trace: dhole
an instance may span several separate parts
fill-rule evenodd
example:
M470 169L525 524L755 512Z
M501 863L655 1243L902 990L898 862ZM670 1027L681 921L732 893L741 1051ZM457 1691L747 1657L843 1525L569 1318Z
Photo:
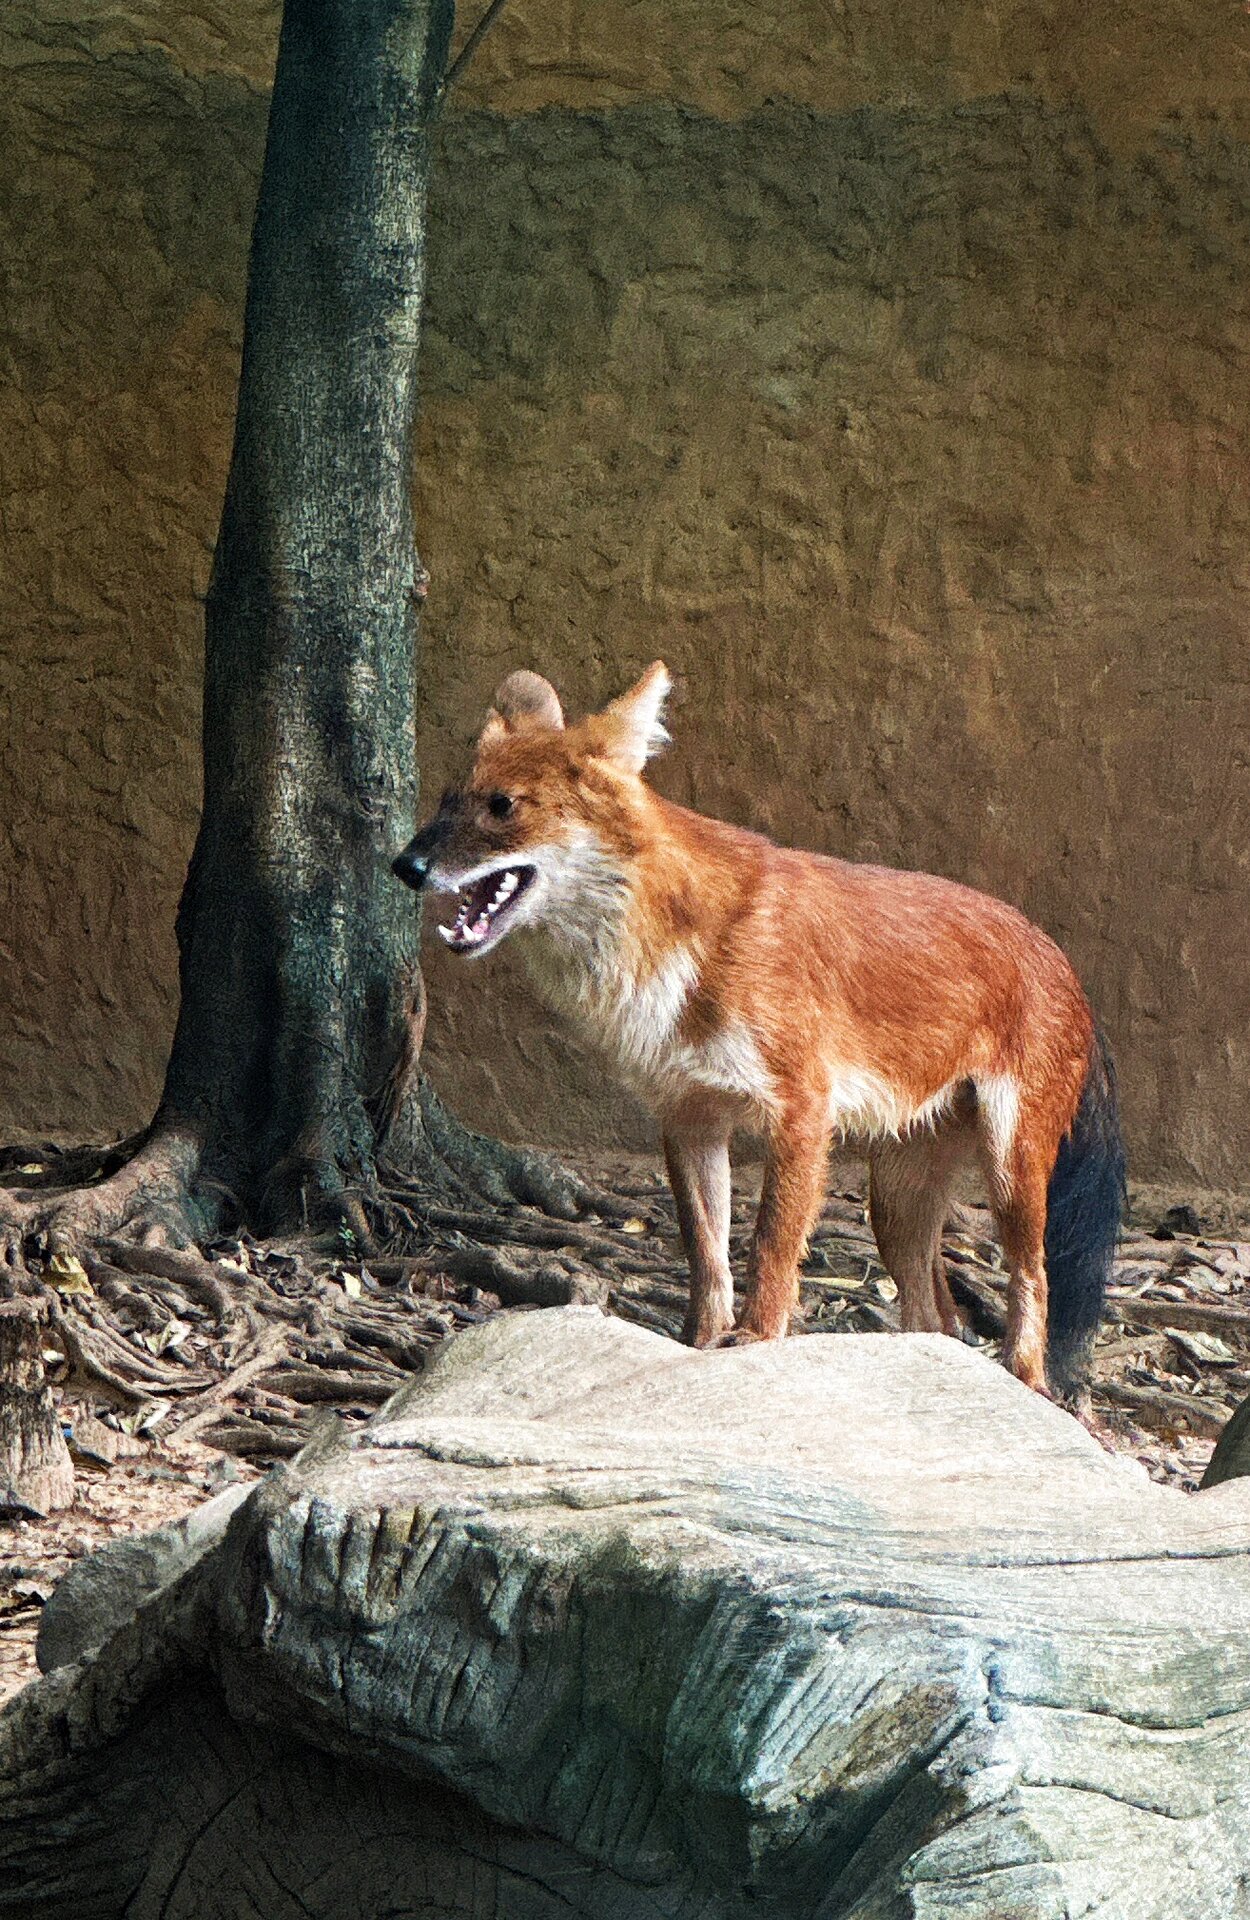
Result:
M763 1127L768 1150L738 1338L773 1339L786 1334L808 1234L821 1203L831 1138L862 1142L870 1163L870 1214L883 1262L897 1283L903 1329L959 1332L940 1240L959 1172L979 1159L1010 1274L1004 1364L1032 1388L1079 1396L1117 1232L1123 1191L1123 1160L1109 1057L1071 965L1049 938L1009 905L944 879L796 852L669 802L643 784L642 767L666 738L661 715L671 676L657 661L630 692L571 727L550 684L531 672L512 673L498 689L467 775L394 863L404 882L460 894L458 912L440 932L454 953L481 956L514 935L543 996L601 1048L658 1116L692 1282L685 1337L704 1347L735 1329L728 1247L730 1131L744 1121Z

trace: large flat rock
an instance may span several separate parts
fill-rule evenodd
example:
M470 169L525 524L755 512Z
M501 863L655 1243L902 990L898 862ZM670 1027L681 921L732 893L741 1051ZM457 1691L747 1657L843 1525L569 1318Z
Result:
M505 1316L456 1340L364 1429L329 1434L229 1510L143 1559L143 1575L89 1570L59 1604L54 1671L18 1698L0 1725L0 1912L190 1920L248 1916L680 1916L717 1920L770 1912L822 1920L1048 1920L1097 1912L1101 1920L1222 1920L1250 1912L1250 1481L1188 1497L1156 1487L982 1357L937 1336L821 1338L700 1355L586 1308Z

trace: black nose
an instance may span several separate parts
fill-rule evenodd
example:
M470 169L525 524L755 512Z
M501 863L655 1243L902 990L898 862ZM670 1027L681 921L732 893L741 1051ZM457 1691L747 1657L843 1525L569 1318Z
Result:
M392 870L399 879L414 890L420 890L427 880L431 864L431 856L409 844L393 861Z

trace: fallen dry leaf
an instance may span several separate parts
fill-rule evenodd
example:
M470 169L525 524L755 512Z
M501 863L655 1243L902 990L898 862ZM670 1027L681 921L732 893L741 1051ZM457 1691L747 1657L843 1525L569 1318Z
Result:
M51 1285L57 1292L67 1295L91 1295L94 1291L82 1262L73 1254L58 1251L51 1256L48 1267Z

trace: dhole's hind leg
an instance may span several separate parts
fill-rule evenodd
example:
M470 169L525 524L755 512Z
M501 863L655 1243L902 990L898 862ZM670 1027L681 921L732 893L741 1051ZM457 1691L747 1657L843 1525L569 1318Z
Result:
M870 1217L882 1261L898 1286L901 1324L904 1332L941 1332L958 1337L962 1326L947 1280L940 1242L959 1170L972 1158L974 1137L968 1125L951 1120L934 1130L929 1129L875 1144L870 1156Z
M743 1335L762 1340L781 1338L788 1332L790 1314L798 1299L800 1263L805 1253L808 1235L823 1199L831 1134L825 1097L800 1110L793 1109L774 1125L770 1136L758 1215L750 1253L748 1291L739 1326Z
M710 1344L733 1325L733 1287L729 1263L730 1175L728 1133L711 1125L684 1125L675 1121L664 1129L664 1153L690 1273L690 1302L682 1334L687 1343L700 1348Z
M992 1210L1009 1276L1007 1325L1001 1355L1003 1364L1027 1386L1048 1395L1045 1372L1048 1312L1048 1288L1044 1250L1048 1186L1058 1144L1036 1116L1023 1106L1007 1126L991 1105L982 1117L980 1140Z

